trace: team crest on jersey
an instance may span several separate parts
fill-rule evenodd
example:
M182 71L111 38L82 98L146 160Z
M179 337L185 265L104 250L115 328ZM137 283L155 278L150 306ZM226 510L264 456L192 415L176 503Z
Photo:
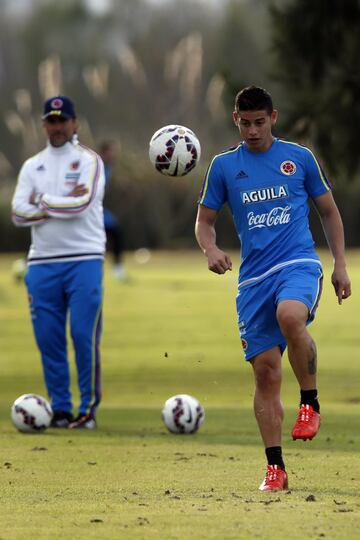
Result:
M241 338L241 340L242 346L244 351L246 351L248 347L248 342L243 338Z
M280 168L281 172L285 175L289 176L295 174L296 170L296 165L293 161L289 160L286 160L281 163Z
M78 169L80 165L80 161L76 161L70 164L70 169L72 170L76 170Z

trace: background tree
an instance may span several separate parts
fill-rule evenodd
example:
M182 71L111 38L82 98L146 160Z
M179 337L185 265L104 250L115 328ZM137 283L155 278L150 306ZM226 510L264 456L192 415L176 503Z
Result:
M289 2L272 1L270 7L273 49L276 59L275 78L283 87L284 101L280 121L284 131L297 140L311 143L318 151L339 185L354 179L359 175L360 155L358 144L358 126L360 122L360 78L359 61L360 39L360 0L293 0Z

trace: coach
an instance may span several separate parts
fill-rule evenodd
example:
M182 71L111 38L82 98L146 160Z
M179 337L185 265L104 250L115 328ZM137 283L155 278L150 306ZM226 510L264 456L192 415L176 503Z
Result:
M46 384L54 413L52 427L86 428L91 429L96 427L96 412L101 397L99 348L102 323L102 284L105 237L103 221L104 169L102 161L96 153L78 142L77 135L78 123L73 102L66 96L57 96L45 101L42 119L48 142L46 148L26 161L21 169L12 203L13 221L17 226L31 226L31 245L28 257L28 271L25 279L29 295L30 309L36 342L40 350ZM74 348L80 395L79 415L74 418L70 383L70 375L66 339L66 323L68 315Z

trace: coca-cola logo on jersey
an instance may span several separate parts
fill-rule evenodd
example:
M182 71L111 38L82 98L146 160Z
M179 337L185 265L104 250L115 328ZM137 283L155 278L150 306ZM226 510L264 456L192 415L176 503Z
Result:
M289 223L291 216L289 212L292 206L288 205L284 207L277 207L273 208L270 212L262 213L257 214L253 212L249 212L247 215L248 220L249 230L256 228L272 227Z

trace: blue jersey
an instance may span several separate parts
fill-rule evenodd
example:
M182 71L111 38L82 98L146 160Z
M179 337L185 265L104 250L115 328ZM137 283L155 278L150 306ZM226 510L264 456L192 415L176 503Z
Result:
M252 152L244 142L214 157L209 166L203 185L199 200L200 204L218 211L224 203L228 203L232 213L237 233L241 243L241 261L239 280L240 286L255 282L289 264L312 262L319 264L319 258L315 251L314 242L309 228L308 215L309 211L308 202L309 197L315 198L329 191L331 186L314 155L309 149L300 145L275 138L272 146L265 152Z

